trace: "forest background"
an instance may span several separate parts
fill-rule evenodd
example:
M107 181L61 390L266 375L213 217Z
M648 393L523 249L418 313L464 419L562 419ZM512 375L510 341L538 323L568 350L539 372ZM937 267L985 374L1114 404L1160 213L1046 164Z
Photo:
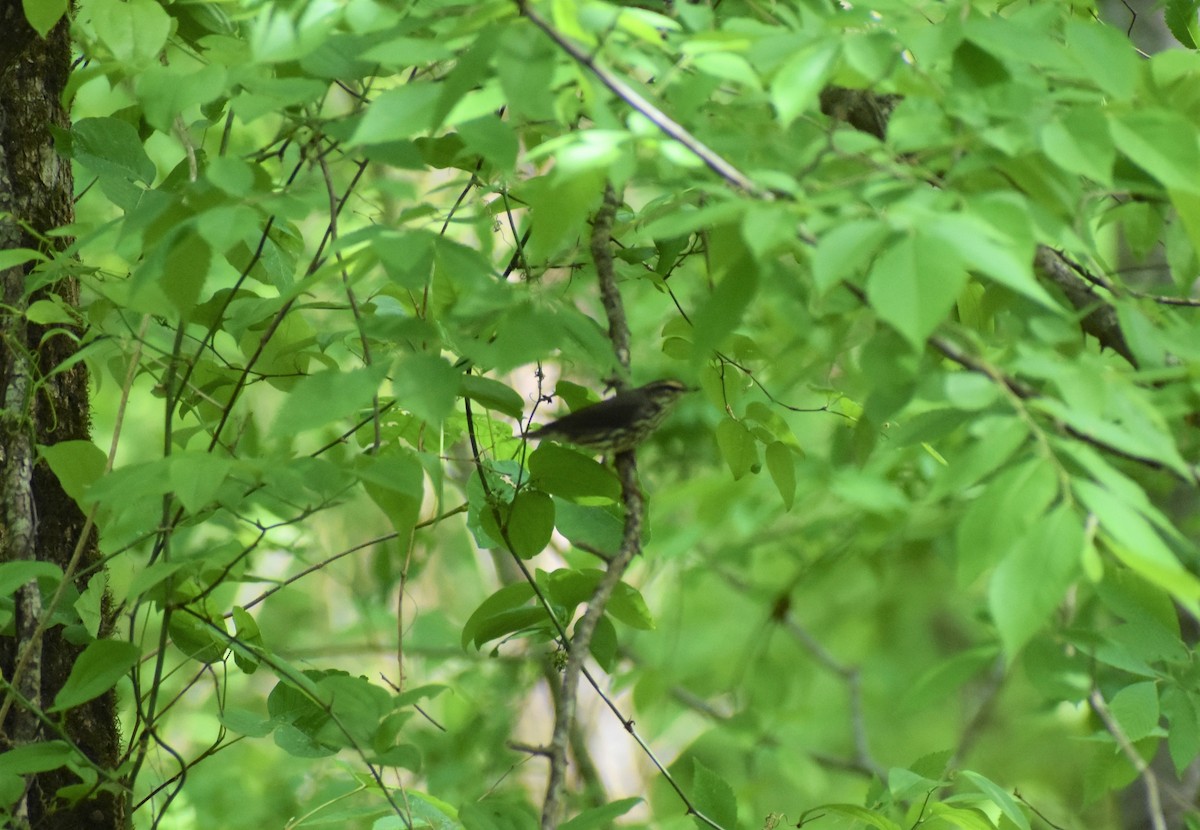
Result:
M3 360L0 804L13 827L589 828L593 827L1158 828L1199 826L1200 670L1197 666L1200 353L1200 65L1196 2L1167 2L1163 16L1173 47L1150 55L1130 40L1148 13L1065 2L750 0L669 3L347 0L4 0L0 177ZM696 387L637 453L604 460L521 433L589 400L661 377Z

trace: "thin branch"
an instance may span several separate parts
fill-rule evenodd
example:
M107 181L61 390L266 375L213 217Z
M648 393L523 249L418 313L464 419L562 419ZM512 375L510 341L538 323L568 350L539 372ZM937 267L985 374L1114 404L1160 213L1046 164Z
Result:
M1082 264L1061 251L1057 251L1058 255L1083 279L1114 294L1119 294L1123 293L1133 297L1150 301L1156 304L1183 307L1200 307L1200 299L1185 297L1168 296L1121 286L1106 277L1094 273ZM1123 269L1127 272L1135 269Z
M555 726L549 747L550 771L541 819L541 830L556 830L562 814L567 752L575 720L577 687L580 677L584 677L609 707L684 803L689 813L715 830L722 830L720 825L700 812L634 729L632 720L625 718L600 687L585 665L594 631L612 594L633 558L640 552L645 506L638 480L635 454L631 451L617 454L614 460L621 486L625 520L621 545L590 597L586 610L574 627L573 635L567 644L568 659L556 700ZM611 251L611 229L619 199L610 185L606 190L604 201L593 223L591 246L606 312L609 316L610 334L618 361L628 376L629 333L616 280ZM623 389L628 379L620 377L616 386Z
M1146 790L1146 811L1151 823L1152 830L1167 830L1167 824L1161 800L1157 776L1140 754L1113 715L1102 695L1098 689L1093 688L1088 698L1089 703L1126 758L1134 768L1142 780Z
M728 161L703 143L615 74L598 64L594 56L553 27L551 23L532 10L526 0L517 0L521 13L571 57L586 68L605 86L633 109L648 119L665 134L681 144L724 180L745 193L760 199L771 200L775 194L760 187Z
M585 612L575 626L555 708L555 724L550 745L550 769L541 818L541 830L555 830L561 818L568 744L575 717L578 683L596 626L612 593L628 565L640 550L644 501L637 481L636 458L633 451L616 454L615 462L622 489L622 500L625 510L625 524L621 545L593 592ZM611 249L611 231L619 200L610 183L606 188L603 202L594 219L591 247L600 285L600 293L609 321L609 333L616 357L626 377L618 379L618 388L624 388L628 381L630 350L630 335L616 281Z
M868 771L882 780L886 780L886 769L872 758L867 735L861 685L861 672L859 667L843 663L832 655L819 640L815 637L788 612L778 621L820 665L843 680L846 685L854 747L853 767Z
M616 384L617 392L628 388L631 356L630 335L621 297L616 284L614 259L611 251L613 225L620 202L612 185L608 183L605 188L602 204L594 218L590 243L590 251L598 274L601 301L609 322L608 334L623 375Z
M965 351L947 339L934 334L926 342L945 357L969 370L984 375L1022 400L1032 400L1040 397L1040 392L1001 371L980 358ZM1065 434L1106 453L1139 464L1156 471L1173 473L1179 480L1193 486L1200 484L1200 472L1194 467L1189 466L1187 475L1166 465L1155 459L1138 455L1106 442L1065 423L1059 423L1059 427Z

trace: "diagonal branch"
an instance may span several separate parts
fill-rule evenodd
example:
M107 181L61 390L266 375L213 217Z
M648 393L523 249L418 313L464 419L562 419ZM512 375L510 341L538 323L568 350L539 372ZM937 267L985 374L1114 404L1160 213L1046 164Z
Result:
M1146 812L1153 830L1167 830L1167 826L1157 776L1141 755L1112 712L1099 689L1093 688L1088 697L1088 702L1092 709L1100 719L1122 753L1133 767L1143 782L1146 793Z
M1031 400L1040 397L1040 393L1020 380L1004 373L982 359L962 349L946 338L934 334L926 343L944 357L970 371L982 374L1021 400ZM1156 459L1136 454L1096 437L1068 424L1058 423L1059 429L1066 434L1107 454L1133 462L1154 470L1170 472L1186 484L1194 486L1200 484L1200 470L1189 464L1188 475L1168 467Z
M551 23L532 10L526 0L517 0L521 13L571 57L586 68L605 86L633 109L648 119L665 134L680 143L718 175L737 188L757 198L771 199L774 195L757 185L731 163L702 142L614 73L598 64L594 56L553 27Z
M1078 275L1063 254L1044 245L1039 245L1034 260L1035 272L1044 279L1059 288L1076 311L1085 313L1079 324L1084 332L1096 338L1102 346L1117 352L1137 369L1138 363L1131 350L1120 327L1116 310L1112 305L1099 296L1089 283Z

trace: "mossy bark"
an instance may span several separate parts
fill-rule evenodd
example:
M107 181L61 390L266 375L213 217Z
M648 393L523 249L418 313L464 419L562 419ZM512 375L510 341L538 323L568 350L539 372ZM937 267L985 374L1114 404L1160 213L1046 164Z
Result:
M69 278L27 295L28 265L0 269L0 397L0 563L30 558L54 563L66 572L79 546L75 570L97 576L95 538L82 540L85 518L45 465L36 462L36 446L89 438L88 375L82 363L55 372L76 350L75 338L28 322L23 312L29 304L52 293L73 306L79 301L79 284ZM48 595L32 581L12 596L12 625L0 634L0 700L9 699L0 731L0 752L21 745L53 740L66 741L87 757L98 784L80 787L82 778L65 767L27 776L10 825L48 830L114 830L125 825L125 799L113 778L120 751L114 694L107 694L63 714L46 714L82 648L67 641L61 625L40 626ZM48 243L43 233L73 221L73 186L70 162L56 154L51 129L70 126L62 98L70 72L71 54L67 25L63 22L42 39L26 25L21 0L0 0L0 169L0 250L64 244L62 239ZM62 798L61 788L73 786L72 799ZM83 591L87 580L78 578L75 587Z

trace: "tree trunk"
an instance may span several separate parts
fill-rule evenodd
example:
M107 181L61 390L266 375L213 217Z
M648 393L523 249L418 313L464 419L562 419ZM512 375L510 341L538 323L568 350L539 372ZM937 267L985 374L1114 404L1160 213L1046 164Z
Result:
M70 278L26 296L28 265L0 268L3 305L0 309L0 565L32 559L56 564L66 574L85 572L98 561L94 538L82 540L84 517L46 466L36 462L36 445L89 438L88 378L83 364L53 373L77 349L73 338L27 322L24 311L30 303L54 293L72 306L79 300L79 284ZM67 641L63 624L45 625L50 610L71 613L70 596L51 609L54 584L33 580L16 591L8 608L0 604L0 714L0 751L46 741L66 742L81 756L68 765L26 776L9 826L54 830L114 830L124 825L124 794L112 780L119 753L114 694L109 693L64 713L46 713L83 647ZM50 126L66 129L69 124L61 99L70 71L70 43L65 20L42 39L25 24L21 0L0 0L0 187L0 250L61 245L63 240L47 242L38 235L73 221L73 185L70 163L55 153ZM75 578L74 588L87 588L87 578ZM16 793L2 792L6 807Z

